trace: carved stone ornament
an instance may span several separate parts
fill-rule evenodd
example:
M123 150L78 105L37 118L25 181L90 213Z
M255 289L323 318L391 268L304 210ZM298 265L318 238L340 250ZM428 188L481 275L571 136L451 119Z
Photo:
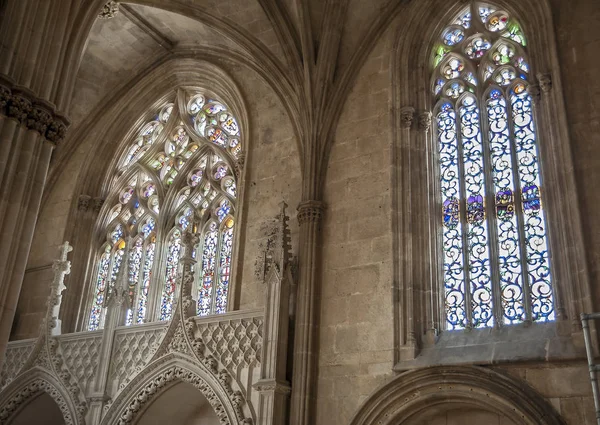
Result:
M90 209L92 199L91 196L85 195L80 195L78 199L78 210L82 211L86 211Z
M533 102L537 104L540 101L541 97L541 90L539 85L537 84L531 84L527 87L527 91L530 95L533 101Z
M27 120L27 128L28 128L37 132L41 135L45 135L48 127L52 120L51 114L45 109L39 106L34 105L31 109L28 115Z
M176 366L158 375L142 388L125 409L116 422L119 425L126 425L131 424L142 407L158 394L163 387L174 381L179 381L188 383L192 385L201 392L208 401L219 419L221 424L226 425L231 424L226 410L219 398L210 386L199 376L192 372L181 367Z
M0 85L0 109L3 111L7 104L10 99L11 93L9 89L7 87Z
M423 132L427 132L430 129L432 121L432 116L431 112L427 111L423 112L421 112L418 117L418 122L419 130Z
M319 201L310 200L302 202L298 207L298 212L297 217L300 225L309 222L319 223L322 218L324 210L324 204Z
M17 120L20 124L25 125L28 129L36 131L46 139L55 145L64 139L69 122L67 118L57 112L54 105L42 99L36 97L36 95L28 90L16 87L14 82L6 77L0 76L0 112L10 118Z
M93 208L94 212L98 213L102 207L105 201L103 198L97 197L95 198L93 198Z
M70 425L74 424L74 420L69 409L66 401L55 387L44 379L38 378L31 382L15 394L0 409L0 423L8 423L8 420L21 406L29 401L42 392L47 394L54 400L61 411L65 424Z
M119 10L119 4L115 1L108 1L103 7L101 11L98 16L101 19L110 19L115 17Z
M9 117L15 119L21 123L24 123L32 107L31 102L26 98L18 94L13 94L10 98L7 108L7 112Z
M552 77L550 73L541 73L537 75L538 81L542 91L545 93L549 93L552 88Z
M402 128L411 128L413 123L415 111L416 110L412 107L403 107L400 111L400 124Z
M244 168L246 157L245 152L241 152L238 157L237 161L235 164L235 169L236 177L239 179L241 176L242 172Z

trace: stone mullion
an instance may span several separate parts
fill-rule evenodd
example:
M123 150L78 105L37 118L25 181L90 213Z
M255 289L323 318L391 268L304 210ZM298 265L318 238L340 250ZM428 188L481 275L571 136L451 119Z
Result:
M80 195L78 201L73 228L71 244L75 247L73 255L73 261L74 269L70 276L63 299L61 314L63 329L67 332L71 332L83 330L83 325L86 315L81 310L89 298L89 287L83 283L89 281L90 268L94 263L94 256L97 252L94 243L94 233L88 229L93 229L98 210L94 207L100 202L92 202L92 197L87 195ZM86 228L88 231L79 231Z
M411 212L411 217L420 216L414 227L413 233L421 236L416 240L414 254L421 260L416 262L417 269L413 273L419 291L418 304L413 307L414 320L418 323L413 324L416 333L415 338L417 344L419 344L419 336L436 329L440 320L438 308L439 304L438 268L432 259L438 258L437 251L431 249L436 239L440 213L440 208L436 208L435 198L431 198L431 188L440 184L431 177L437 174L438 166L437 156L431 155L437 145L431 136L432 112L424 111L418 115L418 130L413 151L417 154L410 167L417 169L417 181L413 187L415 191L413 201L414 208ZM433 235L431 233L431 219L435 220ZM415 168L414 164L426 164Z
M294 425L308 425L314 423L314 415L317 380L317 370L318 354L316 350L318 331L318 292L317 281L319 246L319 230L324 208L322 201L309 200L301 203L298 208L298 221L300 226L299 243L299 281L297 289L297 300L295 324L295 330L293 380L290 423Z
M556 283L566 281L560 277L565 275L565 266L580 270L569 258L578 257L575 252L570 255L565 247L570 247L574 245L567 240L567 232L558 230L558 220L548 216L553 210L556 214L567 209L561 203L576 205L578 203L565 196L555 196L559 194L574 194L573 190L563 183L564 179L559 178L559 164L554 160L556 156L544 151L552 140L560 140L561 136L555 126L547 124L553 122L559 103L554 94L551 73L541 73L537 75L539 85L531 84L528 89L533 105L533 115L535 120L536 146L540 160L542 213L546 221L546 236L548 241L550 268L553 272L552 287L556 319L563 322L570 316L573 329L579 330L581 325L579 318L580 313L593 310L590 305L583 307L590 295L583 297L581 285L575 285L570 281L565 285ZM568 234L580 234L580 228L569 228ZM565 156L559 152L558 157L561 161L565 160ZM552 249L552 247L563 247L563 249ZM555 190L548 190L551 186ZM570 250L575 251L575 247ZM570 301L569 305L565 304Z

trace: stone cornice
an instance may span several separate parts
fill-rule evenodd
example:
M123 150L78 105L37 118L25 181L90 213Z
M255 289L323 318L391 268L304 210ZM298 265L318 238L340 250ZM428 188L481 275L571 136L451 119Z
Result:
M47 140L55 145L65 138L67 127L71 124L67 117L57 111L55 105L39 97L29 89L19 86L11 79L4 75L0 75L0 114L17 121L21 125L40 134Z

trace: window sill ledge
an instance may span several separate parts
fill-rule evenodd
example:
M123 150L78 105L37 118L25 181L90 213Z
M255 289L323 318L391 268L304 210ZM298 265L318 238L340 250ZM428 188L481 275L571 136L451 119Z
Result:
M401 347L400 352L401 359L394 367L395 372L431 366L476 364L483 365L535 361L572 360L586 358L582 332L571 333L570 322L554 322L542 324L505 326L497 329L482 329L467 331L445 331L430 341L425 341L419 350L412 347ZM418 353L411 359L410 351Z

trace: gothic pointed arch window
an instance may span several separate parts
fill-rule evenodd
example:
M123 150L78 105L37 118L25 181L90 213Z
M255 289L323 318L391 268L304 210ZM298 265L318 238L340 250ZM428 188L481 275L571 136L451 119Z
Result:
M443 279L447 329L481 328L527 322L542 322L555 320L555 314L546 222L542 199L543 190L534 107L529 89L531 80L527 40L516 18L492 4L472 2L442 30L433 50L431 87L435 128L434 135L438 146L440 219L442 232Z
M198 232L200 242L193 254L197 260L195 297L198 301L198 315L205 315L227 312L232 260L236 210L238 200L236 167L242 154L242 138L238 122L224 103L213 96L199 91L179 90L171 99L150 113L151 118L134 130L111 179L112 190L99 220L100 248L97 252L87 330L102 328L108 301L113 294L126 292L127 312L123 324L128 325L171 319L181 277L179 271L183 232Z

